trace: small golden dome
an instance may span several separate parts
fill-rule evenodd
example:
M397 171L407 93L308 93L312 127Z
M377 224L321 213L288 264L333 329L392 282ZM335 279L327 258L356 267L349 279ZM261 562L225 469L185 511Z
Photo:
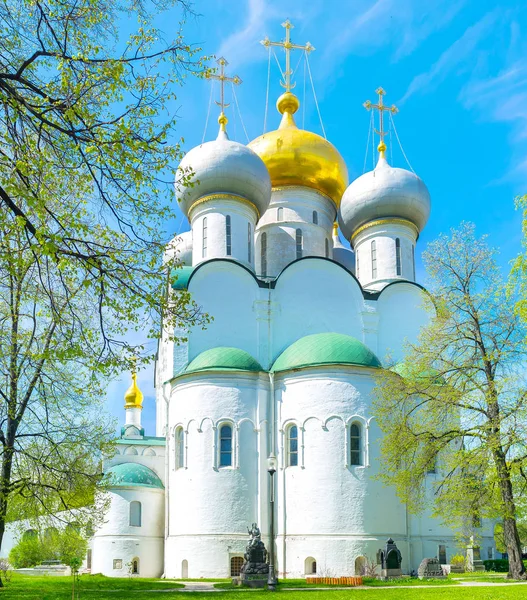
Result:
M132 372L132 383L126 392L124 396L125 402L125 408L141 408L142 410L143 394L137 384L137 374Z
M251 142L249 146L263 161L268 169L273 187L292 186L310 187L329 197L338 209L343 194L348 184L348 174L346 164L334 146L322 137L312 132L299 129L296 125L293 116L299 107L299 99L290 92L286 92L278 98L277 109L283 116L278 129L264 134Z

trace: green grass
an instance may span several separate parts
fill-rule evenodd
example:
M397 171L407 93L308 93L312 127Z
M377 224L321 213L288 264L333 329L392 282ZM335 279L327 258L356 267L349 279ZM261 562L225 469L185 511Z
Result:
M442 579L432 579L420 580L416 578L405 577L400 579L394 579L386 581L372 578L364 578L363 583L365 586L372 587L414 586L422 586L420 585L431 586L458 585L458 582L450 578Z
M380 600L522 600L527 597L527 589L525 585L494 587L465 587L448 585L436 588L416 588L408 587L399 589L392 587L362 589L327 589L318 591L313 589L279 590L270 596L292 600ZM107 578L100 576L82 576L79 600L189 600L189 593L182 593L175 589L182 585L170 580L125 578L121 579ZM71 600L71 579L67 577L36 577L15 575L8 587L0 590L0 600ZM194 600L242 600L247 597L251 600L269 599L270 592L255 590L225 590L213 594L196 592L190 596ZM161 590L174 590L160 593Z

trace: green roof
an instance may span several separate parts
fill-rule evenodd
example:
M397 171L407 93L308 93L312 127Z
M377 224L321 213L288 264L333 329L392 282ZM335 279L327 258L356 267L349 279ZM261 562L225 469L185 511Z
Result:
M275 372L301 368L310 366L347 364L375 368L380 368L381 364L377 357L361 342L355 338L347 335L336 333L321 333L306 336L298 340L281 353L274 363L271 370Z
M216 347L203 352L193 359L185 369L185 373L189 373L201 371L220 370L236 370L257 372L263 370L262 366L247 352L238 348L228 347Z
M189 279L194 269L193 267L189 266L183 266L172 270L171 274L174 279L172 283L172 288L176 290L180 290L187 289Z
M164 489L162 482L156 473L144 465L130 462L131 463L124 463L112 466L106 473L110 487L125 487L129 486L155 488Z
M166 438L162 437L146 436L141 437L143 438L129 438L123 437L117 440L116 444L127 445L134 445L157 446L166 446Z

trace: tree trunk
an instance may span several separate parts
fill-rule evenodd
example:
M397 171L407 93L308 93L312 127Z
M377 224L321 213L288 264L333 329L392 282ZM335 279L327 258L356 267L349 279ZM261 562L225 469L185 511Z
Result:
M8 503L9 487L11 480L13 449L8 447L4 447L0 480L0 550L2 547L3 537L4 537ZM0 587L3 587L3 582L0 577Z

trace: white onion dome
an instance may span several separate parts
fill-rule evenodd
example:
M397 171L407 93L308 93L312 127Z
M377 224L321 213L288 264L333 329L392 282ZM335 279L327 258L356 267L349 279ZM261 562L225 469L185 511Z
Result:
M192 231L187 231L177 235L167 244L164 255L164 264L176 257L180 263L186 266L192 266L192 256L193 244Z
M333 260L343 266L349 271L355 274L355 256L353 251L342 244L338 234L338 227L337 223L334 223L333 232L333 253L332 251Z
M377 164L374 170L364 174L352 182L344 193L339 212L339 225L348 241L360 226L377 219L398 218L412 222L420 232L428 221L431 205L429 192L423 181L415 174L407 170L390 166L382 150Z
M256 153L243 144L230 140L225 129L226 117L222 114L219 119L220 129L217 139L200 145L189 151L180 163L176 177L176 195L182 211L188 217L193 206L200 200L215 194L225 194L235 200L237 196L255 207L259 215L263 214L269 205L271 194L271 183L268 171L264 163ZM186 185L180 183L186 178Z

